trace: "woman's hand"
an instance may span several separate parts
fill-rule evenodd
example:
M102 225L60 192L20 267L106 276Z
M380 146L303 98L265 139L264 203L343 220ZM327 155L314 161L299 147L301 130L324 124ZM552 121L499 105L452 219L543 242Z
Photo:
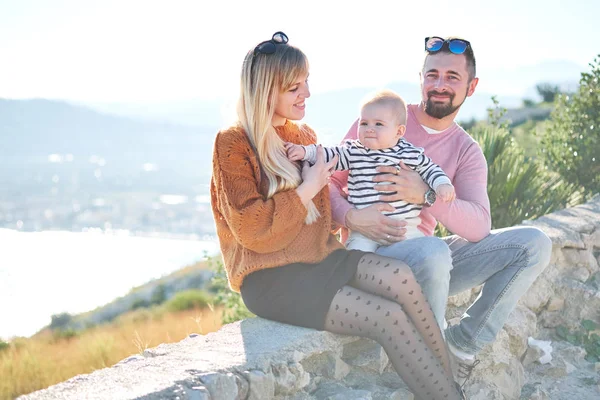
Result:
M337 154L333 159L328 162L325 162L324 152L320 145L317 150L316 163L312 166L305 161L302 168L302 176L303 182L298 186L296 190L302 201L305 205L320 192L322 188L328 184L331 176L335 170L334 169L338 159Z

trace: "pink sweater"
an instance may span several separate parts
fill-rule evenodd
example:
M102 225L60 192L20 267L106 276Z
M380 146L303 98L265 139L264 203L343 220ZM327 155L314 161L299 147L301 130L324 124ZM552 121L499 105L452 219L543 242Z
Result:
M477 242L489 234L491 227L490 205L487 193L487 163L478 143L455 123L440 134L430 134L426 132L416 118L414 111L415 105L409 105L405 139L417 147L424 147L426 155L442 168L451 180L456 190L456 200L448 204L438 200L432 207L424 207L420 215L422 222L418 227L425 235L431 236L439 220L447 229L471 242ZM346 214L353 206L346 200L348 171L339 171L333 176L330 194L333 219L344 227ZM357 139L357 120L351 128L344 139Z

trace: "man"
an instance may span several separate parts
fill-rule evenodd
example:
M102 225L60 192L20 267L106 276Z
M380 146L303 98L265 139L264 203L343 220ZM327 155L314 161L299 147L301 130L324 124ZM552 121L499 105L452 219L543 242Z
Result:
M377 168L381 175L373 178L381 183L378 190L396 193L381 196L382 203L356 210L346 199L347 171L334 174L330 188L333 216L338 223L384 245L376 253L403 260L410 266L421 284L442 329L445 324L444 316L448 296L484 284L480 294L462 317L460 323L447 328L444 333L453 358L455 377L462 387L477 362L474 357L484 346L492 342L520 298L549 263L552 245L550 240L541 230L531 227L505 228L491 231L490 207L487 192L487 163L479 145L454 121L463 102L474 93L477 83L475 58L470 43L464 39L431 37L426 39L426 50L423 68L420 74L422 100L419 105L408 105L408 118L405 139L416 146L423 147L426 153L450 178L456 190L456 200L450 203L436 201L435 194L417 173L404 166ZM404 223L385 216L380 212L392 207L384 202L398 200L424 205L419 228L426 236L404 242ZM438 220L455 235L440 239L432 236ZM358 120L350 129L345 139L356 138Z

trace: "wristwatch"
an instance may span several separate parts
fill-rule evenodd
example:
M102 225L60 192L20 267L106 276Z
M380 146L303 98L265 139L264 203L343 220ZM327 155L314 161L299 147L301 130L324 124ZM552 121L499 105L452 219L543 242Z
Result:
M435 203L437 196L436 197L436 192L431 188L429 188L425 193L425 197L424 206L430 207L431 206Z

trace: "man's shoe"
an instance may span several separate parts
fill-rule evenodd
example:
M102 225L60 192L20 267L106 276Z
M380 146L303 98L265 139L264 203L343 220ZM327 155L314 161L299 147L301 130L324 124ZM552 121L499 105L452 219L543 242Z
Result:
M455 384L456 388L459 393L460 397L461 400L468 400L466 396L466 394L463 389L458 383L459 382L455 382Z
M460 388L463 388L465 384L471 376L473 369L481 362L475 358L471 359L464 359L457 356L449 349L451 368L453 373L454 379Z

